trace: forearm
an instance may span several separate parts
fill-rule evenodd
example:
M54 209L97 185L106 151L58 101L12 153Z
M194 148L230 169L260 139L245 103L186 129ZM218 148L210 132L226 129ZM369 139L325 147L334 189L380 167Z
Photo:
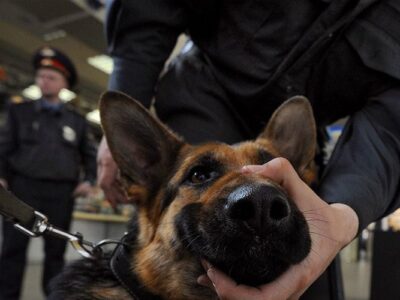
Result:
M348 205L357 213L359 220L359 232L370 223L390 213L400 205L398 184L400 179L400 133L399 129L400 111L400 91L388 97L384 97L378 101L372 101L362 110L355 114L349 121L337 146L322 178L318 194L329 203L342 203Z

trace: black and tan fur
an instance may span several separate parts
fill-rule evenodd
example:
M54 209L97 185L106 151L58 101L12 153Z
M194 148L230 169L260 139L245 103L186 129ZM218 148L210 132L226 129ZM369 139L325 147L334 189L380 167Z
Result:
M132 289L142 289L163 299L213 299L217 297L210 290L197 284L196 279L204 271L200 263L200 258L205 258L241 283L256 285L273 280L290 266L303 260L309 252L311 244L308 227L303 215L278 185L260 176L240 173L240 169L247 164L263 164L275 157L282 156L290 160L303 180L309 183L313 180L313 161L316 144L315 126L311 108L307 100L301 97L295 97L285 102L272 116L266 128L255 141L249 141L233 145L214 142L194 146L186 143L152 116L140 104L122 94L108 91L101 99L100 107L103 128L113 155L119 167L126 186L127 195L135 202L137 210L126 242L131 246L130 266L141 285ZM69 267L55 280L53 293L62 299L133 299L110 272L107 259L95 261L80 261Z

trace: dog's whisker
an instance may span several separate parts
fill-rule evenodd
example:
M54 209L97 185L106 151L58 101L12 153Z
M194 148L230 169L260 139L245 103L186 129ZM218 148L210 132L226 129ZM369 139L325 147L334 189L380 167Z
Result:
M187 245L186 248L190 248L190 246L198 239L202 237L199 235L198 235L192 239Z
M199 234L194 234L196 235L190 235L186 237L181 241L186 242L186 248L190 248L191 244L195 242L197 239L201 237Z

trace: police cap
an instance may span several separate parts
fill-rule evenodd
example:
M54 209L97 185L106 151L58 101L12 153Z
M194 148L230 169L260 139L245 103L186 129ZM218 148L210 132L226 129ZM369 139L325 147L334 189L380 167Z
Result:
M50 68L60 72L60 73L64 75L68 82L71 89L77 82L77 73L74 65L70 59L64 53L57 49L53 47L46 46L41 48L36 51L33 57L33 64L35 71L41 68Z

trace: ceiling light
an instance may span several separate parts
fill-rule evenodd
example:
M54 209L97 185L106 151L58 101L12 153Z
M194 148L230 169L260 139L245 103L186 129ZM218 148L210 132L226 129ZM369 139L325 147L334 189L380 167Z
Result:
M96 55L98 56L89 57L87 60L88 63L94 67L106 73L107 74L111 74L111 73L113 69L113 62L111 58L109 56L105 55Z
M66 37L67 34L66 33L64 30L57 30L55 31L49 32L44 34L43 37L43 39L47 42L62 38Z
M98 109L97 109L95 110L94 110L86 114L86 119L91 122L98 124L100 124L100 114Z

